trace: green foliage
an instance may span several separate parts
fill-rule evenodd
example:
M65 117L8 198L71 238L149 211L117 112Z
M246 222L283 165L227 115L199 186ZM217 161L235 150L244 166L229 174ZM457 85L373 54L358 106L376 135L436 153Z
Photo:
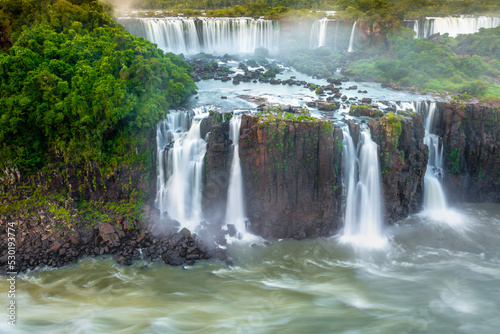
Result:
M6 166L15 164L25 171L36 169L44 165L55 154L71 162L94 161L117 164L121 161L129 161L127 155L135 155L136 148L143 144L145 136L165 114L169 107L184 101L196 88L189 75L190 69L183 60L171 53L165 54L151 43L141 38L136 38L114 23L97 1L83 1L46 0L41 2L43 10L36 14L27 11L20 15L12 18L11 22L23 21L28 18L35 18L35 22L30 22L30 26L18 31L11 31L16 37L14 43L7 53L0 53L0 166ZM16 27L19 22L9 26Z
M299 71L312 76L316 76L322 78L332 77L336 70L339 66L341 61L341 55L333 52L329 47L323 47L315 50L303 49L299 48L295 45L289 45L283 49L282 56L287 63Z
M402 132L402 126L401 122L402 118L399 116L391 112L386 115L380 119L380 124L386 128L387 138L388 142L392 144L392 149L395 150L398 146L399 138Z
M450 152L449 159L450 164L449 169L452 173L457 173L459 172L460 160L460 156L458 148L455 148Z
M437 40L415 39L407 28L402 28L400 33L390 33L389 38L391 48L386 50L372 50L365 55L364 59L353 62L349 67L348 72L363 77L397 86L407 87L416 89L436 91L449 91L470 96L489 97L496 97L491 92L496 92L499 85L495 83L500 75L499 66L500 62L496 62L484 57L492 57L497 53L492 40L494 34L484 32L455 39L444 36ZM467 52L474 52L464 47L465 40L469 43L477 40L476 45L481 54L458 54L454 51ZM485 53L483 43L492 45L491 53ZM500 28L495 37L500 44Z
M279 19L286 16L295 15L310 17L316 14L309 11L311 9L332 9L335 2L334 0L263 0L261 1L251 0L186 0L182 1L172 0L133 0L129 2L133 8L152 9L164 9L173 10L171 14L174 15L181 13L188 15L198 14L199 12L188 10L205 10L207 16L218 17L258 17L263 16L267 18Z

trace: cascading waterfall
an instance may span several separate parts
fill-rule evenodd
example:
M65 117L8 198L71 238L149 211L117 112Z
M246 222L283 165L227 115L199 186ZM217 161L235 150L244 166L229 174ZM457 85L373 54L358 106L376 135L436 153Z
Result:
M424 180L424 209L430 216L439 216L448 209L446 198L440 181L443 171L443 151L442 144L439 137L431 132L432 130L434 115L436 108L436 104L431 102L429 106L426 102L425 107L428 111L425 120L425 131L424 142L429 148L429 157L428 164Z
M240 164L239 149L239 144L238 144L240 133L241 119L241 115L234 115L230 121L230 138L233 143L233 158L231 166L231 172L228 191L228 198L226 212L226 224L233 224L235 227L238 239L246 239L249 235L246 228L246 221L247 219L245 211L244 194L242 173Z
M200 127L201 119L207 115L204 108L197 108L193 110L194 115L193 119L188 112L180 111L172 111L168 114L166 119L158 124L157 129L158 172L157 181L157 193L155 203L163 218L167 213L169 218L176 220L183 226L193 231L203 219L202 206L202 176L203 160L206 150L206 142L200 136Z
M380 174L377 144L372 140L367 128L361 132L357 149L355 147L347 125L343 129L343 140L344 180L346 184L346 203L343 232L340 240L347 243L351 243L357 246L371 248L380 248L386 245L386 239L382 233L383 220L382 217L382 202L380 180Z
M356 20L353 25L350 37L349 45L348 50L349 53L353 51L354 49L354 42L355 30L357 22Z
M201 52L220 54L229 53L253 53L256 48L262 46L266 48L271 52L277 52L279 48L280 36L280 22L271 20L243 18L142 18L135 20L122 18L118 21L130 31L149 40L165 51L188 54L195 54Z
M442 34L448 33L450 37L455 37L460 34L470 34L477 33L482 28L494 28L500 26L500 18L496 17L488 17L484 16L476 17L468 17L463 16L459 17L427 17L424 22L423 33L418 37L427 38L432 35L437 33Z
M418 38L419 36L419 22L418 20L414 20L414 24L413 28L415 32L415 38Z
M326 39L328 23L331 20L329 20L325 18L314 22L311 29L310 39L310 43L309 48L312 49L318 48L324 46L326 46Z

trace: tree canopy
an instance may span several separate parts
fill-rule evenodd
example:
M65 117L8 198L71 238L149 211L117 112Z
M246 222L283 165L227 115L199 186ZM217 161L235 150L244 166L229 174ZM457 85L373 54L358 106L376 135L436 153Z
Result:
M191 68L179 57L170 53L165 54L153 44L141 38L134 37L111 19L104 6L96 1L72 0L18 1L4 0L0 12L4 34L9 34L12 46L0 54L0 163L3 167L15 164L23 170L33 170L41 167L54 156L62 157L66 161L76 162L93 160L108 163L123 160L137 148L145 136L166 113L168 108L185 100L196 88L189 75Z

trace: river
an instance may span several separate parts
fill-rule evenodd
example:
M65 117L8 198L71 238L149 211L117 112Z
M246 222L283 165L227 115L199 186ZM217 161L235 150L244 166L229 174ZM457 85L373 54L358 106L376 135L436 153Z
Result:
M390 241L385 249L373 250L355 249L339 242L336 238L304 241L272 241L269 246L251 247L247 244L233 244L229 250L235 265L229 266L217 261L199 262L192 267L170 267L157 262L144 269L145 261L126 267L119 266L110 258L84 259L74 265L54 270L43 269L18 276L17 284L18 321L15 329L1 322L1 333L294 333L496 333L500 325L500 241L500 206L488 204L467 204L453 211L462 218L459 224L432 221L421 215L416 215L384 230ZM0 283L0 304L6 305L7 282L4 278Z

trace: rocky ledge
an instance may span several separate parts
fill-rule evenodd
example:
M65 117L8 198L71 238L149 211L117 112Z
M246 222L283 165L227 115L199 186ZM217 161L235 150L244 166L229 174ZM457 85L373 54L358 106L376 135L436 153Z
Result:
M15 168L3 171L0 187L0 244L9 245L9 237L14 237L15 246L15 264L11 267L9 263L9 247L3 247L0 251L0 275L10 272L22 272L44 266L59 267L73 263L81 258L110 255L120 264L127 265L138 259L153 261L161 258L168 265L193 265L195 261L214 257L226 261L225 254L213 242L201 242L198 236L185 229L178 232L179 223L165 219L160 219L160 213L152 204L144 199L154 198L154 184L148 176L155 177L154 166L149 171L138 165L124 166L105 172L97 164L89 163L84 166L59 164L60 168L29 175L22 175ZM11 235L6 234L10 227Z

